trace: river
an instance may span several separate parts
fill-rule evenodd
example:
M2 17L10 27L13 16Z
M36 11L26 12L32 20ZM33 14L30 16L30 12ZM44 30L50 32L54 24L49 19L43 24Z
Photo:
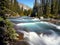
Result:
M35 23L37 22L30 23L32 22L28 23L20 23L16 25L20 26L19 31L24 34L23 38L24 37L23 43L25 40L27 43L27 45L60 45L60 29L56 29L58 28L58 25L57 28L53 27L54 26L56 26L56 25L49 23L45 22L44 24L44 21L42 22ZM21 30L23 26L25 28L27 28L28 32L25 30ZM51 34L49 36L48 33L49 33L51 32ZM20 44L20 45L24 45L22 44L24 43ZM52 26L50 25L54 25ZM28 31L28 29L29 29L29 30ZM41 33L38 33L39 32ZM45 35L45 33L46 33L46 34ZM21 26L22 26L22 27L21 27ZM59 28L60 28L60 27L59 27Z

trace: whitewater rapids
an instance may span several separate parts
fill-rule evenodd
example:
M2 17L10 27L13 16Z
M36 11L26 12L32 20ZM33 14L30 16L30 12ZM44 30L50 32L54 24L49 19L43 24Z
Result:
M24 39L30 43L30 45L60 45L60 36L58 36L54 31L52 35L44 35L42 32L39 36L37 33L33 32L25 32L24 35Z

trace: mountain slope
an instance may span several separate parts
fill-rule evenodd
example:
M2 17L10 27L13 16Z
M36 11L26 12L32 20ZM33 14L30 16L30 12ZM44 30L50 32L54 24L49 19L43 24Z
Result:
M21 3L19 3L20 8L24 7L23 8L23 10L27 9L26 10L32 9L30 7Z

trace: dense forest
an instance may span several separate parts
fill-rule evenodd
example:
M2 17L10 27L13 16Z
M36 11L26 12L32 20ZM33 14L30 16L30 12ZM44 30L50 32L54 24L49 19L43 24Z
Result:
M5 14L9 14L8 13L10 10L9 6L8 8L9 3L8 5L9 0L0 0L0 45L8 45L10 41L11 43L13 40L17 40L17 38L18 40L16 31L13 27L12 21L11 23L8 19L8 15ZM13 10L12 9L12 11L13 11Z
M23 5L20 9L19 2L18 4L17 0L7 0L6 4L5 2L6 7L5 5L6 9L6 13L9 17L14 16L21 16L26 15L26 16L32 13L30 13L31 11L31 9L27 10L23 10Z
M16 16L17 14L17 17L20 12L20 8L18 4L17 0L7 0L6 4L5 2L6 7L5 5L6 9L6 14L9 16Z
M31 16L39 17L42 16L46 18L53 18L57 19L55 18L60 18L60 0L35 0L35 5L34 3L33 11Z
M17 34L15 29L12 27L14 27L12 22L9 21L8 18L11 17L24 16L22 15L26 16L24 15L30 15L31 13L31 9L29 10L23 10L23 6L21 9L19 6L17 0L0 0L0 45L11 45L9 44L19 39L18 37L17 39L17 35L19 34Z
M25 10L23 10L23 5L20 9L19 2L18 4L17 0L7 0L7 3L5 3L6 7L5 5L6 10L5 8L6 12L5 10L7 16L8 14L8 17L17 16L29 16L36 17L40 18L42 16L46 18L52 18L57 19L55 18L60 18L60 5L59 7L60 3L60 0L35 0L34 6L33 9Z

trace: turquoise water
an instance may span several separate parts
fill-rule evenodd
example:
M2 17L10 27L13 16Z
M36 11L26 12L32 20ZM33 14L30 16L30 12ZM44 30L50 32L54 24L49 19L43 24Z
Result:
M16 27L18 32L23 33L24 34L24 40L21 42L24 43L24 41L27 42L27 45L60 45L60 29L57 28L57 25L55 25L51 23L48 23L48 22L43 22L43 21L34 21L34 20L28 20L28 19L27 20L11 19L10 21L11 21L16 24ZM17 24L16 22L18 22ZM17 27L18 27L18 28ZM26 40L26 41L25 40Z
M57 29L55 25L54 27L54 24L46 22L45 22L38 20L26 19L17 19L13 18L15 19L11 19L9 20L18 25L19 25L19 29L17 30L23 30L31 32L42 33L51 33L51 30L56 31L54 32L60 33L60 29Z

